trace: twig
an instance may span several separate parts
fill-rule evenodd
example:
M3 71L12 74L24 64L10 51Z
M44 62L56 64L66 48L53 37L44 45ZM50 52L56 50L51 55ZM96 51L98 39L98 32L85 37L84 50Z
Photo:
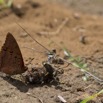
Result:
M83 89L85 90L92 86L94 84L91 84L86 87Z
M44 52L37 50L33 48L30 48L25 46L22 48L25 48L30 49L39 53L44 53Z
M27 95L31 96L38 99L41 103L44 103L42 99L34 95L31 95L35 93L30 94L32 93L27 93Z
M62 96L58 95L58 97L62 103L67 103L67 102Z
M51 32L45 31L47 32L42 31L37 33L37 34L44 35L55 35L59 34L62 29L68 21L70 19L66 18L65 19L61 24L56 31Z
M88 74L94 78L94 79L99 81L102 82L103 82L103 80L97 77L91 73L84 69L83 68L83 72L84 72Z
M29 62L24 65L28 66L30 63L31 65L31 63L34 59L33 57L32 59L28 61Z

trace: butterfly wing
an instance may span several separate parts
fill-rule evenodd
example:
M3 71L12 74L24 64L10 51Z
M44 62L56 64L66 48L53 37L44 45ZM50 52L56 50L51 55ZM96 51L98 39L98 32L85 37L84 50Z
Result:
M19 47L15 39L11 33L8 33L4 44L1 50L0 55L0 71L10 75L20 74L26 71L27 70L24 65L23 58Z

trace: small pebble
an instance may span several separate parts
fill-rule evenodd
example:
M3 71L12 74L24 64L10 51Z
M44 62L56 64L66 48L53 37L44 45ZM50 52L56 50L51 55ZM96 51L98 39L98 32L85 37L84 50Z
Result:
M79 40L82 44L86 44L86 36L82 35L81 35L79 39Z
M80 19L80 14L78 13L74 13L74 15L73 15L75 19Z

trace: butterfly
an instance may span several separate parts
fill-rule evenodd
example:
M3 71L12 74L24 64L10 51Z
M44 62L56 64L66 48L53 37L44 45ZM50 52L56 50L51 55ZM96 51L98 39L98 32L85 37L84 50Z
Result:
M11 33L7 33L6 39L4 45L2 47L0 54L0 72L2 72L9 75L14 75L24 73L27 69L27 68L24 64L23 58L21 53L20 49L16 40Z

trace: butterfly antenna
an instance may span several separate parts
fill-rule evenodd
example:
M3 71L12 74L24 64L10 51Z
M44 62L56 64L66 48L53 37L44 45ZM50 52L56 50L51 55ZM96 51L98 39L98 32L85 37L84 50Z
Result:
M45 52L42 52L33 48L26 47L22 47L25 48L30 49L37 52L45 54L43 53Z
M22 28L33 40L41 46L46 50L49 52L50 52L50 50L46 48L46 47L41 44L35 39L30 35L31 34L27 32L21 25L16 22L16 24Z

